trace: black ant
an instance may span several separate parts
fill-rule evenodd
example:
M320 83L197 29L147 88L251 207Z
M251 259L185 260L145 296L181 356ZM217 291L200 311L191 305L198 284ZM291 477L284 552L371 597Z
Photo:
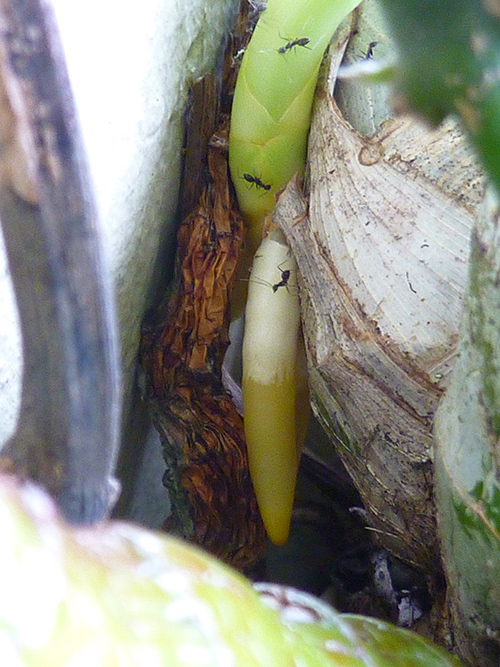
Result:
M280 270L281 274L281 280L277 283L273 285L272 286L273 292L276 293L279 288L282 287L286 287L288 286L288 282L290 278L291 272L292 271L288 269L286 270L281 269L281 265L279 265L278 268Z
M281 38L286 40L288 43L278 49L277 50L279 54L285 54L293 49L297 47L302 47L311 50L307 45L309 44L310 38L305 37L303 38L299 38L292 40L285 38Z
M268 282L259 278L251 279L259 284L266 285L272 288L274 294L276 293L280 287L284 287L289 288L289 282L291 275L291 269L285 269L285 270L281 268L282 264L277 267L281 274L281 280L274 284Z
M248 173L244 173L242 178L250 184L250 186L254 185L258 188L261 188L267 191L271 190L271 184L264 184L260 178Z
M378 41L373 41L369 43L368 48L368 49L365 56L364 57L365 60L369 60L373 58L374 52L374 48L378 45Z

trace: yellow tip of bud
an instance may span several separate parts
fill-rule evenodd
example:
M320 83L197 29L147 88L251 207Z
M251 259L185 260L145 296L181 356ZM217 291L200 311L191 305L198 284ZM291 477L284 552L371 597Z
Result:
M245 431L248 448L250 470L260 511L269 537L275 544L283 544L287 542L290 526L298 465L295 428L295 388L292 375L289 381L278 382L273 385L262 385L246 377L243 382L243 397L246 415L245 422Z

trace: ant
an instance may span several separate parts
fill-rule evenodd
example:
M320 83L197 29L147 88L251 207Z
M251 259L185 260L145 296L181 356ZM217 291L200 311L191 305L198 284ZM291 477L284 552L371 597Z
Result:
M276 293L279 288L282 287L288 287L288 282L290 278L291 272L290 268L285 270L281 269L281 265L279 265L278 268L280 270L281 274L281 280L277 283L273 285L272 286L273 292Z
M365 56L364 55L364 60L369 60L373 58L374 52L374 48L378 45L378 41L373 41L369 43L368 48L368 49Z
M271 184L264 184L260 178L248 173L244 173L242 178L250 184L250 188L254 184L257 188L261 188L267 191L271 190Z
M280 287L284 287L289 288L289 282L291 275L291 269L282 269L281 267L284 262L277 267L281 274L281 280L274 284L268 282L259 278L255 278L251 279L259 284L266 285L272 288L274 294L276 293Z
M302 47L311 50L307 45L309 44L310 38L305 37L303 38L299 38L292 40L288 38L281 38L287 41L287 44L277 49L278 53L285 54L293 49L297 47Z

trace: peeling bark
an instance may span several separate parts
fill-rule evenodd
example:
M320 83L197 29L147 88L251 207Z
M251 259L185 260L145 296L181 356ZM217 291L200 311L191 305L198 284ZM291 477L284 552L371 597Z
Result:
M303 281L301 300L314 410L331 436L364 501L369 525L386 549L427 572L440 570L433 495L432 435L433 416L446 385L447 376L453 364L467 276L468 247L473 211L483 191L480 172L457 127L449 123L436 133L410 118L387 121L373 138L364 138L344 120L329 92L319 92L309 142L310 188L309 200L303 198L296 181L291 183L279 200L274 219L284 231L296 257Z
M152 418L162 441L167 470L164 481L169 490L172 504L172 514L165 527L206 549L226 562L241 569L251 566L262 556L265 545L265 533L250 478L242 418L222 383L222 364L229 341L230 306L229 296L237 278L236 270L244 238L244 224L234 200L228 175L227 156L227 121L224 114L217 115L216 87L212 76L199 84L192 98L199 103L191 112L198 136L188 140L184 182L189 184L181 200L180 210L189 210L197 189L201 194L198 204L182 223L178 233L178 272L171 295L158 309L153 320L144 327L141 344L141 362L146 374L147 401ZM235 60L226 54L222 109L227 109ZM233 47L227 54L238 52L246 37L244 17L240 17L239 30L233 38ZM210 138L210 130L219 122L219 130Z

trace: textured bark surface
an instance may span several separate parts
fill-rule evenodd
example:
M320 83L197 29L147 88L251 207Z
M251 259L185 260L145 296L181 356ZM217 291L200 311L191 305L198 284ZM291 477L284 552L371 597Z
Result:
M446 125L437 133L408 118L388 121L372 139L362 138L342 117L329 93L321 92L317 101L309 143L310 183L309 202L303 198L295 182L290 185L278 202L274 220L283 228L296 257L303 280L301 295L304 327L309 358L314 409L331 436L365 503L368 522L386 548L418 567L432 572L440 569L433 496L432 420L454 358L467 274L468 247L473 211L483 192L480 172L455 125Z

